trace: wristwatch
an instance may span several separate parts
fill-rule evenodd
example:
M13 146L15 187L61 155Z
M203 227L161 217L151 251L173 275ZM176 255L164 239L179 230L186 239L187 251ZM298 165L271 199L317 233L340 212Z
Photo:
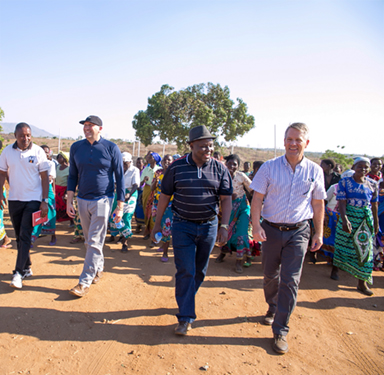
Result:
M44 202L48 204L49 201L48 198L44 198L43 197L42 202Z
M227 224L221 224L220 228L223 228L227 230L229 229L229 225Z

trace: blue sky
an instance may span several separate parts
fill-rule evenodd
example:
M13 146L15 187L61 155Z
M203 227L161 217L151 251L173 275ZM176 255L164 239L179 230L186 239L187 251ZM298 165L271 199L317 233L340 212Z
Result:
M238 145L263 148L274 146L274 124L277 128L277 145L282 148L284 130L289 123L299 121L306 122L312 131L308 151L325 151L343 144L345 152L380 156L384 154L382 131L384 116L384 49L384 0L331 0L195 1L52 0L48 1L22 0L0 0L0 106L5 112L4 122L24 121L54 133L75 138L83 133L78 121L90 114L100 115L105 125L103 131L106 137L134 140L132 120L135 113L146 108L148 98L158 91L162 84L169 84L178 90L194 84L211 82L229 86L232 99L241 98L247 103L249 111L255 118L256 127L242 139L237 140Z

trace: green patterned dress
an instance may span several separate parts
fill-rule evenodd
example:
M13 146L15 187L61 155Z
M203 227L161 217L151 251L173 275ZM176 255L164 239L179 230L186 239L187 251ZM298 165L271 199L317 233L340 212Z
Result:
M352 177L348 177L341 180L338 185L337 200L346 200L346 215L352 226L352 232L350 233L343 231L341 218L339 219L336 230L335 247L333 265L343 270L348 272L357 278L372 284L373 254L374 225L371 207L371 202L378 202L378 188L377 183L372 180L367 179L365 184L358 184Z

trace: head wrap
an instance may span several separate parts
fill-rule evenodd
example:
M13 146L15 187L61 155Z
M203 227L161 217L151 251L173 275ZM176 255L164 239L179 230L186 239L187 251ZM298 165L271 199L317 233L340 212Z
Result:
M367 162L370 166L370 159L366 157L357 157L354 159L353 166L357 164L359 162L364 161L362 162Z
M157 165L161 166L161 161L162 159L158 153L152 152L151 153L152 156L155 160Z
M69 154L70 153L61 151L57 154L60 155L61 155L68 164L69 161Z
M341 179L348 177L350 177L354 175L355 171L353 170L347 170L341 174Z

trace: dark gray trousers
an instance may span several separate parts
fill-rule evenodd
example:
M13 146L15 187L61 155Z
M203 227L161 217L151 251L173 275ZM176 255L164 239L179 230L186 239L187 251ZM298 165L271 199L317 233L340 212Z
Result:
M266 233L267 241L262 243L262 259L264 279L263 283L265 299L269 306L269 311L275 314L274 322L272 328L274 334L287 335L289 329L288 325L290 316L296 305L297 296L304 258L306 253L310 236L310 227L309 223L302 225L299 229L288 231L281 231L277 228L271 226L264 221L262 226Z

